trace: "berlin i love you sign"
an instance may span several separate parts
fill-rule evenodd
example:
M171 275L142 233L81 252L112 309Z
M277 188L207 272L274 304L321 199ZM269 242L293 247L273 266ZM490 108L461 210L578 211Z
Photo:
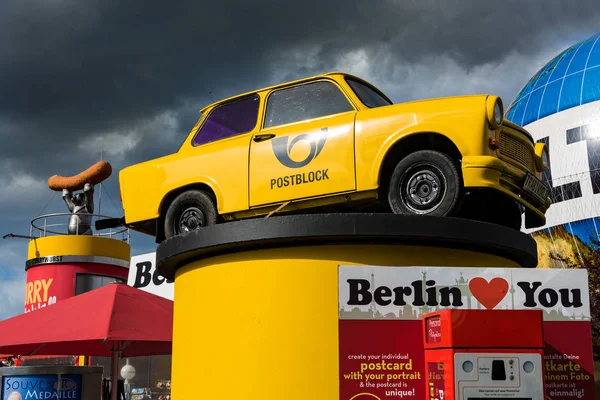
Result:
M502 268L440 267L393 267L371 266L343 266L339 266L339 319L391 319L412 320L421 319L422 315L429 312L447 308L472 309L540 309L544 311L544 320L549 321L590 321L590 312L587 271L583 269L536 269Z

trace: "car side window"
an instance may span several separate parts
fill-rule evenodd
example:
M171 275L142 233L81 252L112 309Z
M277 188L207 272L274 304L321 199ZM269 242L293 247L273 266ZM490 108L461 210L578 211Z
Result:
M346 80L349 85L359 98L366 106L370 108L374 108L393 104L381 94L377 92L374 88L356 80L347 78Z
M197 146L250 132L255 127L257 122L260 99L258 95L254 95L219 106L212 111L200 128L193 139L193 146Z
M266 128L289 123L341 113L354 110L353 106L337 86L331 82L323 81L318 81L275 91L268 97L264 127Z

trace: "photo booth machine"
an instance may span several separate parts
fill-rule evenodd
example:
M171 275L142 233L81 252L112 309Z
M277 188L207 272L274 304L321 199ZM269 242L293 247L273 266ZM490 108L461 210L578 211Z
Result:
M545 400L545 392L543 350L544 346L543 333L543 315L541 310L466 310L449 309L430 313L423 315L425 359L427 374L427 400Z

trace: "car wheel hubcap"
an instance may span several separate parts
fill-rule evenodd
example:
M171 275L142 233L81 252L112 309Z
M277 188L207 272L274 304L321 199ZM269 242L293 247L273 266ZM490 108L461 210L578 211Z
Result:
M445 194L446 182L445 177L440 169L434 165L429 163L421 163L412 167L404 174L404 178L400 183L400 191L403 202L409 209L416 213L421 214L429 213L438 208L444 198Z
M187 207L181 214L178 220L177 225L177 230L179 233L188 232L199 228L200 227L204 226L205 221L203 212L197 207Z

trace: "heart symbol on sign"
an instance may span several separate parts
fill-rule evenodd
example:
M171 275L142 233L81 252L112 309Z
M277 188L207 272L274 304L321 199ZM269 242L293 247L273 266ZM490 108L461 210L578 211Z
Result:
M489 282L483 278L475 277L469 283L469 288L473 296L487 309L492 309L498 305L501 302L508 292L509 285L505 279L498 277L494 278Z

